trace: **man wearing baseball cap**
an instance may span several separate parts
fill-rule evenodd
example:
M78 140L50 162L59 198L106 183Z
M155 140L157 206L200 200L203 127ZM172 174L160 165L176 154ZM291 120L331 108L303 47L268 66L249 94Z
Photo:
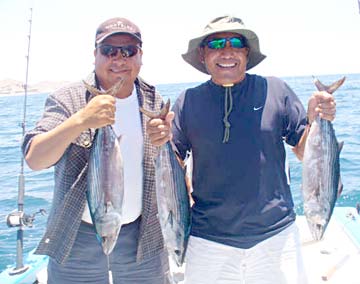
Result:
M147 118L139 112L140 106L155 112L160 110L163 104L163 100L154 87L139 77L142 60L142 39L140 29L127 18L113 18L101 23L96 32L95 41L95 70L83 81L71 84L56 91L47 98L44 114L33 129L26 133L23 144L23 151L29 167L36 171L55 166L55 185L52 205L48 219L46 231L36 251L37 254L45 254L49 256L48 272L48 283L64 284L81 283L108 284L111 278L113 284L163 284L168 283L168 258L165 252L160 226L157 216L157 208L155 194L154 157L156 150L141 126L146 124ZM121 218L121 229L114 247L109 250L104 251L95 229L93 215L87 201L89 162L89 156L95 140L96 129L110 125L120 141L120 146L123 163L123 173L124 191L123 204L114 204L122 209Z
M180 95L165 120L157 119L150 120L147 127L152 144L160 146L171 138L183 159L191 150L193 161L192 181L193 185L192 228L186 255L185 284L226 284L235 283L258 284L271 284L308 283L302 260L298 229L295 223L294 205L288 181L284 143L291 145L298 158L302 158L305 143L310 125L318 114L324 119L333 120L336 108L333 97L325 92L316 92L309 98L307 112L297 96L283 80L273 77L264 77L246 72L266 59L261 51L257 34L251 29L245 26L240 18L229 16L221 16L209 22L201 33L189 41L187 53L183 54L183 59L193 67L211 77L208 81L187 90ZM171 130L165 134L164 128Z

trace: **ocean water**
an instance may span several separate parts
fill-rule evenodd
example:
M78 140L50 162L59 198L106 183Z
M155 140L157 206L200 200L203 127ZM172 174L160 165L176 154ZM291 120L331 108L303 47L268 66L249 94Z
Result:
M21 163L21 156L20 145L22 137L22 130L21 125L24 113L24 96L11 95L13 96L0 96L0 119L1 123L0 132L0 271L14 265L16 260L16 239L17 229L6 227L6 216L17 208L18 180ZM337 116L333 123L338 141L344 141L344 146L340 155L341 173L344 190L337 202L337 206L356 206L360 199L360 74L348 74L345 83L335 94L337 105ZM24 212L30 216L42 209L49 211L51 203L53 187L53 169L34 172L25 165L24 169L25 177L25 189ZM301 163L297 161L294 155L288 147L287 151L291 174L291 186L297 214L302 214L301 179ZM47 216L36 214L33 226L24 229L24 254L36 247L44 231ZM27 97L26 118L26 129L31 129L42 114L45 100L48 94L32 94ZM308 98L315 89L310 75L301 77L287 77L283 78L298 95L305 106ZM197 83L184 83L180 84L168 84L156 86L165 99L170 98L172 103L185 88L197 85ZM318 76L323 83L328 84L346 74Z

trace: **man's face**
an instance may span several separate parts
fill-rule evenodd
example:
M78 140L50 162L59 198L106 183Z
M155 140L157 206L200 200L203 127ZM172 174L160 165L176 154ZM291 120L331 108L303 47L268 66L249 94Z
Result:
M209 36L205 42L205 46L200 48L200 58L202 58L208 71L212 78L212 81L218 85L231 84L237 83L241 81L245 78L246 67L247 63L248 47L242 45L244 41L240 35L236 33L226 32L221 33L217 33ZM220 41L209 42L217 38ZM227 39L225 42L220 39Z
M95 72L102 88L106 90L112 87L121 77L125 80L124 84L132 84L138 75L142 64L142 51L138 40L130 35L124 34L116 34L107 38L97 46L94 52L95 60ZM111 46L118 47L130 46L130 48L122 52L115 48L111 48ZM135 45L139 48L134 48ZM108 54L102 54L108 52ZM134 54L133 56L128 56Z

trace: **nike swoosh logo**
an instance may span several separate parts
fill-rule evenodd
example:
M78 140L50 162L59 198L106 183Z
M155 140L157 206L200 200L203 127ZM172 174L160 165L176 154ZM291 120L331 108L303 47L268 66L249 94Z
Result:
M254 107L253 110L255 111L259 110L263 108L263 106L259 106L261 107Z

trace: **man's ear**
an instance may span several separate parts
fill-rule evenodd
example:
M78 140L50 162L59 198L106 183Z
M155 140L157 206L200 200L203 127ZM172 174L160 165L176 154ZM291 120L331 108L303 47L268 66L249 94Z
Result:
M204 63L205 61L204 48L200 47L198 47L198 54L200 62Z
M249 47L246 47L246 54L247 52L246 56L248 60L249 59L249 55L250 51Z

